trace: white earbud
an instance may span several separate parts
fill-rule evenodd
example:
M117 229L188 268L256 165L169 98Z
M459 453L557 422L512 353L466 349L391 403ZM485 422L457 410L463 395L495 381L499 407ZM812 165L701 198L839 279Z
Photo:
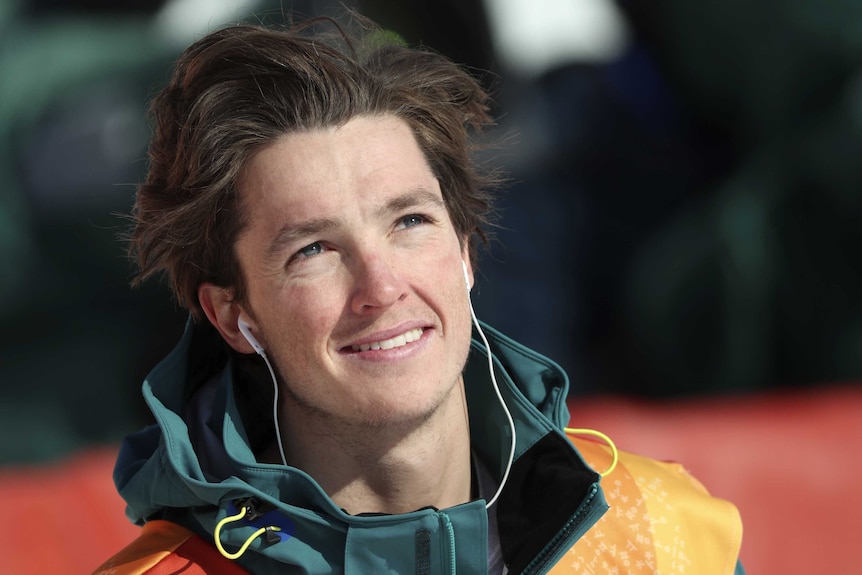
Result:
M265 352L263 347L252 334L250 330L250 327L246 321L241 317L238 318L238 328L241 333L258 354L265 357Z
M470 293L472 288L471 288L468 271L467 272L467 267L465 262L462 258L462 266L464 277L464 278L468 293Z

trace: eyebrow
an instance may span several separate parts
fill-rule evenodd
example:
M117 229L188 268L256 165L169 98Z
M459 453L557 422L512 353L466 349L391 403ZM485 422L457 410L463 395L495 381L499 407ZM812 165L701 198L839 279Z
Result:
M411 208L426 205L431 205L436 208L445 208L445 204L440 196L424 188L416 188L406 193L391 199L378 210L377 215L384 216Z
M330 231L339 227L343 224L343 219L336 217L326 217L322 218L314 218L297 223L289 223L281 227L267 247L266 252L267 256L271 258L276 256L284 247L302 238L311 237ZM376 217L385 217L412 208L429 205L437 209L445 209L445 203L438 195L424 188L415 188L386 202L376 212Z
M287 224L282 227L268 245L266 251L267 256L271 258L275 257L286 246L301 238L317 235L338 227L341 221L340 218L315 218L296 224Z

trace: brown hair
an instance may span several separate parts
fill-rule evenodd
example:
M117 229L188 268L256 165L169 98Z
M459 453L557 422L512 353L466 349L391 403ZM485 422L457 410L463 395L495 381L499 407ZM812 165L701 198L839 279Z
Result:
M286 133L342 125L358 115L394 114L410 125L440 185L453 226L462 239L478 236L484 242L491 209L488 188L497 181L493 174L481 174L473 158L476 144L473 132L490 123L487 94L469 74L438 53L407 48L392 40L392 36L363 22L361 34L351 37L329 19L337 34L319 34L320 19L285 30L240 24L213 32L190 46L178 59L170 83L154 98L149 111L155 128L149 151L149 171L144 183L138 186L129 253L140 265L135 284L159 272L166 272L176 299L198 319L204 317L197 298L197 288L204 281L232 289L234 299L243 303L246 289L233 246L238 235L247 222L237 184L240 173L254 153Z

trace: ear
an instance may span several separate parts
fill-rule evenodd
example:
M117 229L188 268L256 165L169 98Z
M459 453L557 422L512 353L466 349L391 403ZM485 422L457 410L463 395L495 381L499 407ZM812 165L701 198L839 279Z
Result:
M241 306L234 301L232 290L209 283L203 283L198 288L198 297L200 305L210 322L218 331L226 342L235 350L240 353L249 354L255 353L254 349L241 333L238 327L238 321L241 315L245 318L252 328L257 329L247 313L243 313Z

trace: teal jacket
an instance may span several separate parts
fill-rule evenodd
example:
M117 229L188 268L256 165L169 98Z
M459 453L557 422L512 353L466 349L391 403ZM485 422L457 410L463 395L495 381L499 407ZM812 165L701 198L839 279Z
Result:
M180 343L146 378L142 392L158 423L125 439L113 478L127 505L127 515L138 525L158 518L179 524L215 546L216 538L231 553L250 543L235 562L251 573L430 573L487 573L488 513L483 499L445 509L426 508L402 515L352 516L339 509L312 478L296 468L259 463L254 455L261 435L269 435L268 419L241 414L264 413L247 391L256 378L256 359L229 353L216 334L190 323ZM493 353L498 384L516 425L517 448L510 476L495 506L501 551L509 573L546 573L608 509L598 475L584 460L562 431L569 418L566 406L567 377L556 364L486 326ZM484 347L474 339L465 372L466 393L470 419L472 450L498 483L504 472L510 447L510 429L491 385ZM243 507L253 512L236 519Z

